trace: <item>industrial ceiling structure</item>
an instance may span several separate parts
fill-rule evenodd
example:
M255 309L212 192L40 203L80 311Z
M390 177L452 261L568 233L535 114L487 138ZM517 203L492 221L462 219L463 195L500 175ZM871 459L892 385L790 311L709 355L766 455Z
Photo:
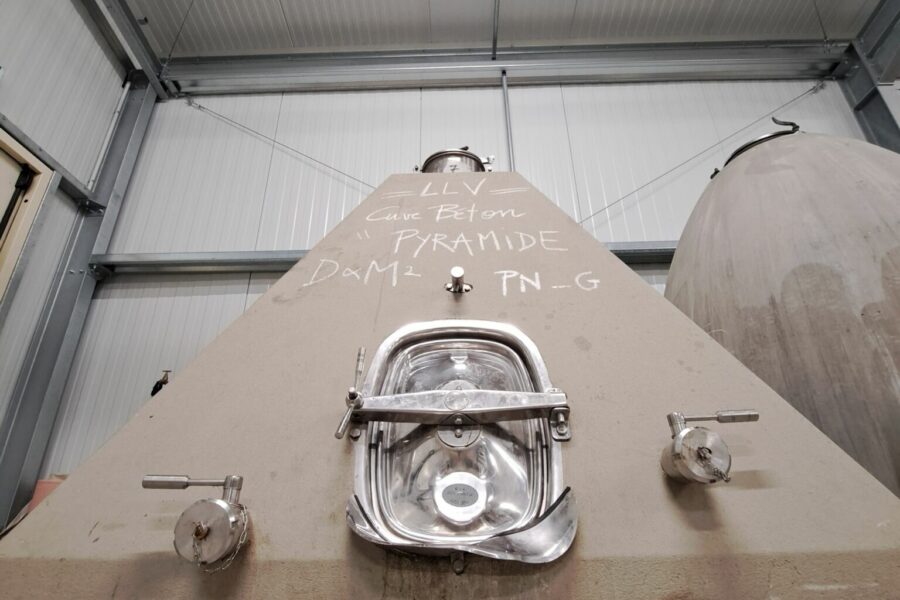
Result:
M535 0L462 0L451 2L408 0L103 0L106 10L139 63L160 95L430 87L495 85L505 70L510 84L532 84L747 79L784 79L819 77L831 74L843 57L845 49L884 4L878 0L722 0L562 0L554 3Z
M497 49L543 46L567 46L631 44L727 42L754 42L778 40L806 41L823 39L848 40L856 36L880 0L558 0L551 2L535 0L455 0L157 0L127 0L130 7L157 56L162 59L274 53L309 53L481 48L492 46L494 13L497 9Z

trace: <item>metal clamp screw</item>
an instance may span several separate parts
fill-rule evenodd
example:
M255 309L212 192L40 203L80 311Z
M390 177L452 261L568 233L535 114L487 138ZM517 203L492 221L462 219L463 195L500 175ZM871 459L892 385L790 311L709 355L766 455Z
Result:
M567 441L571 439L571 429L569 419L570 408L565 407L559 407L552 410L549 417L552 438L556 441Z
M450 557L451 568L456 575L462 575L466 568L466 556L464 552L460 551L454 551L456 552L451 552Z
M361 346L358 351L354 381L353 385L348 389L348 393L346 399L347 410L341 420L337 429L334 434L336 439L342 439L346 433L351 421L354 411L363 407L363 396L358 390L364 366L366 349ZM359 438L358 434L353 440Z

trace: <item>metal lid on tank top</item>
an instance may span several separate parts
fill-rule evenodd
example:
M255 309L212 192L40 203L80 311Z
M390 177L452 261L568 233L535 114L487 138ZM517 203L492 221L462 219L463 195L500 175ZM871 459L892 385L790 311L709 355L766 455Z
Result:
M468 150L467 146L457 149L448 149L439 151L432 154L424 161L420 170L422 173L430 173L483 172L486 170L483 162L481 158Z

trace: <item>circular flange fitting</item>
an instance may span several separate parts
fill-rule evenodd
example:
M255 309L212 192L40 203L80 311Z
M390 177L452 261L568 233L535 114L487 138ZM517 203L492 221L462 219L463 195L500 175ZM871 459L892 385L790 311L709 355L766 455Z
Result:
M229 556L235 549L246 526L240 507L220 499L204 499L194 503L183 512L175 526L174 545L177 553L183 558L196 564L206 564L213 563Z
M718 433L702 427L691 427L683 430L674 437L671 443L664 448L661 460L661 465L666 474L677 480L705 483L714 483L721 480L727 480L731 465L731 453Z

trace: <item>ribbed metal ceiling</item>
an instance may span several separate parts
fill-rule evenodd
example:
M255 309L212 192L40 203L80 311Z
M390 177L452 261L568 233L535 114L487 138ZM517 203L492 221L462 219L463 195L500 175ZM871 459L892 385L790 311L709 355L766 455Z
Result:
M493 1L481 0L127 0L150 42L161 57L207 56L257 53L483 47L491 45L493 26ZM854 38L880 0L500 0L499 46L644 43L785 40L821 39L823 26L830 39Z

